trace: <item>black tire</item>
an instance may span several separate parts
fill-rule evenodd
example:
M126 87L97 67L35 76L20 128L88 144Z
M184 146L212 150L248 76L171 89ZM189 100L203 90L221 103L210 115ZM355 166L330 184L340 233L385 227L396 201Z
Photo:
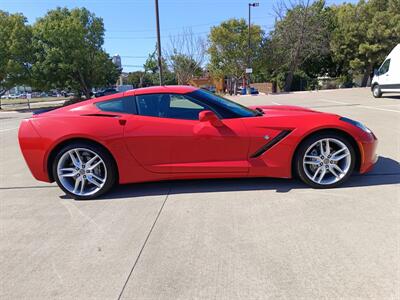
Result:
M118 176L116 167L115 162L111 155L102 147L93 143L87 142L73 142L68 144L59 150L54 159L52 164L52 168L53 176L59 187L68 195L77 200L87 200L96 198L106 193L116 184ZM65 188L61 182L57 171L57 167L58 163L61 158L66 152L76 148L80 148L87 149L94 152L96 154L103 160L106 169L107 175L106 179L103 185L100 190L93 194L85 196L79 195L72 193Z
M301 180L312 188L323 189L333 188L338 186L344 183L350 177L354 170L355 166L356 156L355 152L354 147L347 137L339 133L334 132L330 133L322 133L313 135L305 139L300 145L296 152L295 157L294 165L296 174ZM335 139L341 142L349 149L351 161L347 173L339 180L333 183L329 184L320 184L311 180L306 173L305 168L306 168L303 163L303 159L305 155L307 150L314 144L319 141L326 138Z
M381 90L378 84L375 84L372 89L372 93L374 98L381 98L382 94Z

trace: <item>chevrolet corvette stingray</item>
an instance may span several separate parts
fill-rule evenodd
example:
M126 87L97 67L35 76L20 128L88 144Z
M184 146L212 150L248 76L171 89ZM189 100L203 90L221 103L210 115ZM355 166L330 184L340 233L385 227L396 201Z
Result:
M85 101L34 115L22 121L19 130L19 143L26 162L36 180L48 182L55 181L64 192L76 199L91 199L107 192L117 183L122 184L173 179L254 177L290 178L296 176L313 188L333 188L345 182L354 171L364 173L371 169L377 159L376 153L377 137L362 123L334 114L324 113L301 107L281 105L246 107L201 89L188 86L161 86L137 89Z

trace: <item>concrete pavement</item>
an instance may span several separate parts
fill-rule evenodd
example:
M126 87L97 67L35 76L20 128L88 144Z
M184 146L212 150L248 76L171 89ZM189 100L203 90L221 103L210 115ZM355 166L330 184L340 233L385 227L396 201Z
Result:
M347 299L351 298L372 299L398 299L400 295L400 105L400 97L373 99L368 89L352 89L250 97L232 97L236 101L250 105L282 104L299 105L336 113L364 122L376 133L380 142L378 151L381 157L375 169L367 176L353 176L345 186L330 190L312 190L295 180L263 179L209 180L177 181L122 186L100 200L88 201L75 201L65 197L55 184L47 184L35 181L30 174L19 151L16 135L20 120L29 115L22 113L0 113L0 223L1 227L0 258L0 299L275 299Z

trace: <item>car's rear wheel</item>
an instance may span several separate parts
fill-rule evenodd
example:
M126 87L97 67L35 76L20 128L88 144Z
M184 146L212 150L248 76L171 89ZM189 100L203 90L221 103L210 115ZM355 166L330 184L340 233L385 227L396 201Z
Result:
M327 133L323 134L318 134L307 139L301 144L297 152L295 160L296 171L302 181L314 188L330 188L335 187L345 182L353 172L355 164L355 152L353 147L346 137L335 133Z
M382 95L382 93L378 84L375 84L372 91L374 97L376 98L380 98Z
M116 181L116 169L115 164L110 154L101 147L96 144L84 143L72 143L62 148L57 154L53 162L53 174L56 181L60 188L67 194L76 199L82 200L95 198L107 192L112 188Z

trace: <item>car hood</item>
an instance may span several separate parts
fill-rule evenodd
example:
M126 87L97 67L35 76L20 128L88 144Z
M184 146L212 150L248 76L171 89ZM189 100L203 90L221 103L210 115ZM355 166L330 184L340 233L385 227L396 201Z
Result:
M265 114L266 117L271 116L291 116L306 115L323 114L332 115L334 114L319 112L321 111L317 111L307 108L298 106L276 105L270 105L268 106L249 106L249 108L254 109L262 110Z

